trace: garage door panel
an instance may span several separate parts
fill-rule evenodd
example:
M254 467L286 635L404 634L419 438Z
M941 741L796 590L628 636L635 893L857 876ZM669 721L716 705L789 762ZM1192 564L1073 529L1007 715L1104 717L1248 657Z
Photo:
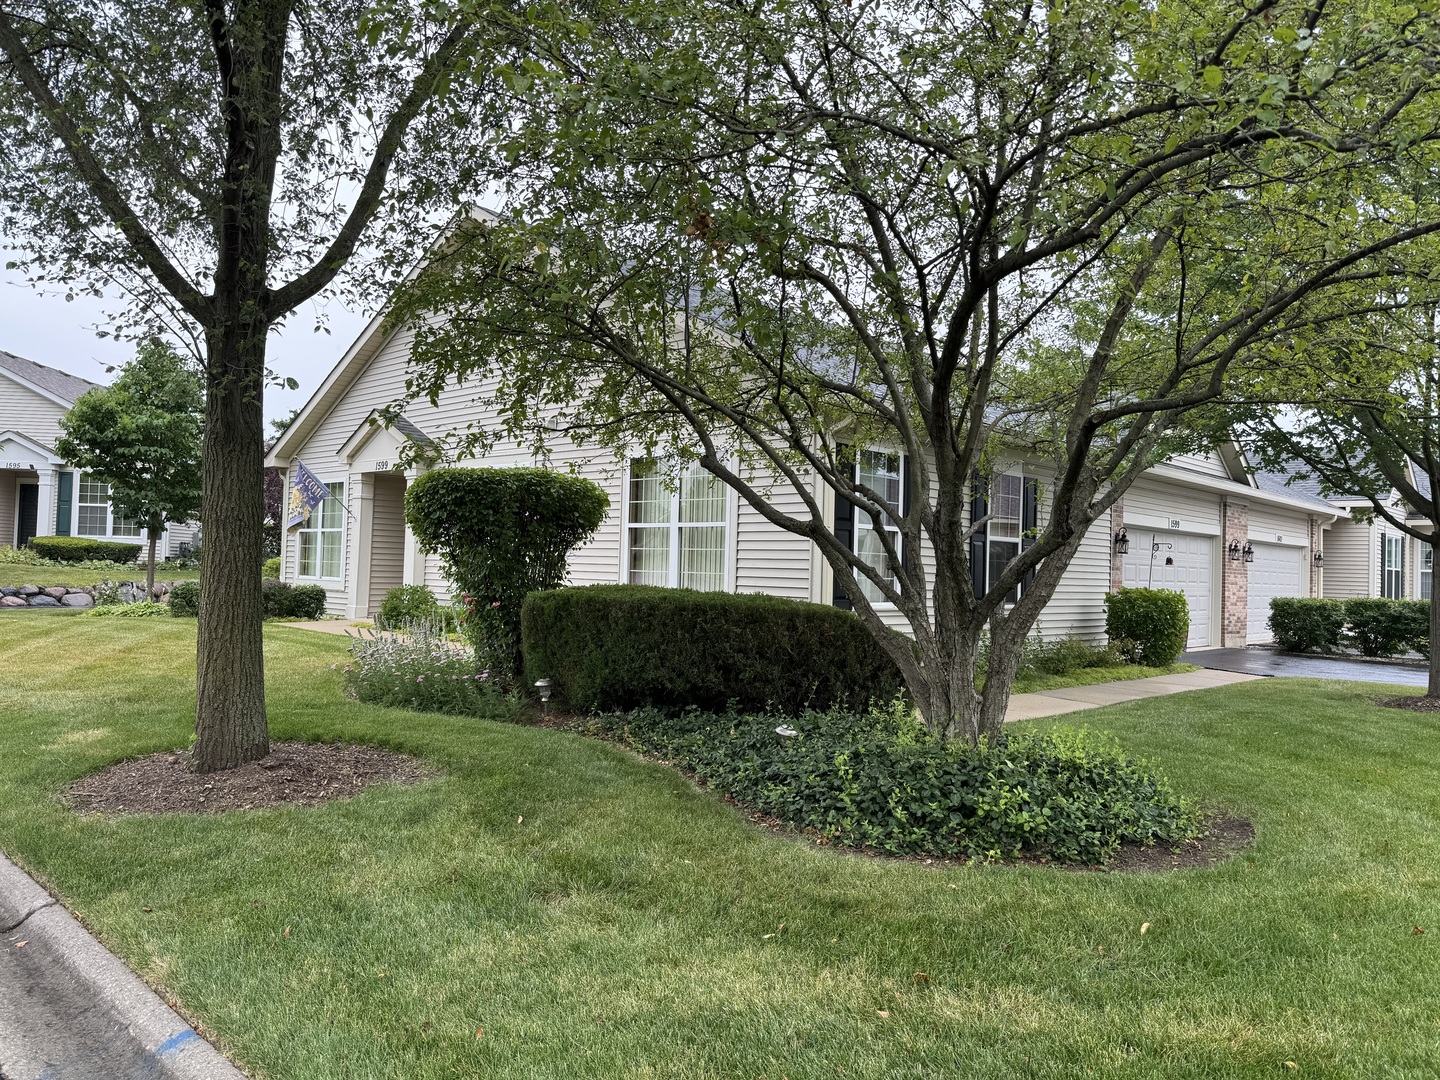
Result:
M1273 640L1273 632L1269 629L1270 601L1277 597L1301 597L1308 594L1304 582L1305 548L1265 543L1251 542L1255 558L1248 565L1247 640L1251 643L1265 643Z
M1187 648L1210 645L1213 602L1213 538L1204 536L1178 533L1141 531L1127 528L1131 548L1124 558L1122 564L1124 586L1135 588L1163 588L1182 592L1186 597L1191 620Z

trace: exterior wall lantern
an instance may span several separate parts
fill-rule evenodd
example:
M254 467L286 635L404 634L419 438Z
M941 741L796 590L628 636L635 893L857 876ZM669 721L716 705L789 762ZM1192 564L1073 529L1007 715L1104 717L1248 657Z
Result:
M1324 557L1322 552L1314 552L1313 561L1316 565L1322 565L1324 561Z
M1255 553L1252 544L1247 540L1242 550L1245 563L1253 563Z
M1240 561L1242 554L1240 544L1238 540L1232 540L1229 544L1227 549L1228 555L1230 561Z
M1129 539L1125 527L1122 526L1114 535L1113 540L1113 544L1115 552L1121 555L1128 553L1129 549Z

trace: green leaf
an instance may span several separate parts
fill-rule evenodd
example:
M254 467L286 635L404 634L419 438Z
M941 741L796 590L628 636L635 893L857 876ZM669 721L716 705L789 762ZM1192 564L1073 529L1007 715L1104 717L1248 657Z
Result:
M1206 85L1210 90L1214 91L1219 89L1223 83L1224 79L1224 74L1221 68L1215 65L1208 65L1203 72L1203 79Z

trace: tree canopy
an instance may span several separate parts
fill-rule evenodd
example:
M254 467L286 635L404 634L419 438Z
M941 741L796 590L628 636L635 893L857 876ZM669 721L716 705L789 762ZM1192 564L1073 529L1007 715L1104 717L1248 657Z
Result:
M539 445L567 436L622 453L697 459L773 524L812 539L836 573L837 586L896 660L933 728L972 739L999 730L1021 644L1090 529L1148 465L1201 435L1190 414L1222 399L1236 371L1277 362L1277 340L1314 332L1404 273L1440 226L1431 188L1435 159L1436 22L1429 10L1375 3L1230 5L943 3L923 6L790 0L754 7L714 0L676 5L617 1L592 5L565 32L531 33L528 58L504 72L521 103L513 120L506 204L495 222L463 224L395 309L417 332L411 394L435 398L459 379L503 422L456 436L462 450L515 436ZM1001 569L984 565L990 478L1021 465L1035 478L1042 504L1016 556ZM863 553L836 529L835 505L853 504L881 550ZM903 464L901 483L879 482L855 449L876 446ZM800 497L805 510L788 514L766 495L777 483ZM974 678L977 648L988 631L992 650L983 691ZM914 639L889 631L884 606L903 614Z

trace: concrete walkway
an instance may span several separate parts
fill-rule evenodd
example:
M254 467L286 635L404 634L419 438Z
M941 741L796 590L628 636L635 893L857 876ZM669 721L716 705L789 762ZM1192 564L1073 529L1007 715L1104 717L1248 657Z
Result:
M1199 671L1149 678L1014 695L1010 700L1006 715L1007 722L1040 718L1102 707L1119 703L1229 685L1261 679L1263 675L1206 669Z
M287 622L280 624L288 627L337 635L360 636L379 636L373 629L373 622L362 620L331 619L325 620ZM365 622L368 624L364 629L357 627L357 622ZM385 632L379 632L380 636Z

